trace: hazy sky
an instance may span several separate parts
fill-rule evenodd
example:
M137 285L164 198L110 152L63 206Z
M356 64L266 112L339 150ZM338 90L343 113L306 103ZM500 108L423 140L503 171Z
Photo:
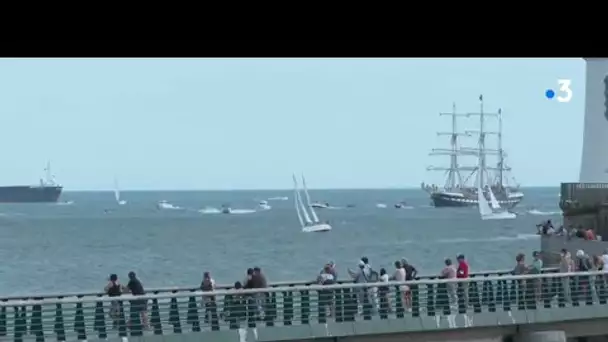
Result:
M448 147L449 137L436 137L436 131L450 129L451 120L437 113L451 110L454 101L461 112L476 112L479 108L478 94L483 94L486 110L504 109L504 145L516 178L524 186L556 186L562 181L577 181L581 156L584 97L584 61L580 59L1 59L0 64L0 116L2 125L0 185L37 183L47 160L51 160L54 174L67 190L112 189L113 177L117 176L123 189L238 189L291 188L291 172L305 172L310 188L418 187L421 181L444 183L443 173L425 171L428 165L448 165L448 157L432 157L427 155L433 147ZM546 88L556 89L558 78L572 79L573 98L569 104L545 98ZM461 123L462 128L475 129L478 120L470 119ZM469 145L475 146L475 138L469 138Z

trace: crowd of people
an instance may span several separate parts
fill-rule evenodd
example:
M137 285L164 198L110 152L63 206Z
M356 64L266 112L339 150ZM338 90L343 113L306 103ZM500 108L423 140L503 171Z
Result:
M328 262L317 275L315 283L319 285L333 285L339 281L350 280L357 284L364 283L377 283L378 286L367 288L359 288L355 290L358 307L360 312L366 299L372 304L372 308L379 309L381 301L391 312L393 307L387 286L381 284L393 281L404 282L418 279L418 269L404 258L393 262L394 268L390 273L386 268L374 269L366 256L357 261L357 269L347 269L348 278L339 279L337 267L334 262ZM570 252L564 249L561 253L559 271L567 273L572 272L603 271L608 263L608 249L601 255L589 256L582 250L578 250L573 258ZM264 316L264 309L268 294L261 292L254 294L234 294L225 296L223 303L224 307L221 314L224 319L233 321L236 314L229 309L244 301L254 304L257 308L257 315L262 320ZM455 257L455 263L450 257L444 260L443 267L437 275L438 279L463 279L469 277L470 268L465 256L461 254ZM133 271L128 276L129 282L125 287L119 283L116 275L112 274L105 289L108 296L115 297L127 292L136 296L145 294L144 287ZM532 255L532 261L528 263L524 253L516 254L512 275L542 274L543 262L541 252L535 251ZM234 283L234 290L249 289L261 289L269 287L267 280L260 267L254 267L247 270L245 278ZM212 314L217 316L218 310L215 296L204 296L202 303L205 321L209 321ZM131 309L139 312L143 328L148 328L147 307L147 300L131 300ZM412 311L412 294L409 286L405 284L398 287L398 294L405 310ZM209 272L204 272L200 290L207 292L216 290L216 283ZM458 283L447 283L449 301L455 305L457 300ZM109 314L116 326L118 318L118 301L114 301ZM541 294L541 282L536 280L529 283L534 285L534 291L539 301ZM466 300L468 296L468 282L460 285ZM328 306L328 316L334 315L334 304Z
M562 224L556 229L552 224L551 220L548 220L536 225L537 229L537 234L542 235L551 235L564 236L570 238L578 238L592 241L598 239L593 229L589 227L585 228L580 224L577 228L572 225L566 228Z

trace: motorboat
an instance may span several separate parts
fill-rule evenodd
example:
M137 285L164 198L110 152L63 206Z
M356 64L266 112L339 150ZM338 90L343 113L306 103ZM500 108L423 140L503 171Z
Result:
M326 203L315 202L310 204L310 207L320 209L328 208L330 207L329 203L325 202Z
M231 207L227 204L223 204L221 209L221 213L226 214L231 214L232 212L232 211Z
M261 201L260 201L258 205L261 210L270 210L271 208L267 201L263 200Z

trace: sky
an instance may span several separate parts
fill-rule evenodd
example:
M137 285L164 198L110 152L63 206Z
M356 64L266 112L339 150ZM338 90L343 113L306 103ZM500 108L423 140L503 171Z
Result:
M576 59L292 59L0 59L0 123L3 128L0 138L0 185L35 184L42 175L47 160L51 160L53 173L66 190L111 190L115 176L124 190L253 189L290 189L292 172L305 174L310 188L397 188L418 187L421 182L444 184L444 173L427 171L425 167L449 165L449 157L428 156L431 149L449 147L449 137L437 137L436 132L450 130L451 118L439 116L439 112L450 112L455 101L458 112L479 112L479 95L483 94L485 111L503 111L504 138L503 143L513 175L522 186L558 186L560 182L578 180L582 143L584 103L584 60ZM568 104L545 98L546 89L557 89L557 79L572 79L573 98ZM464 129L477 129L478 119L470 118L458 124ZM465 138L462 145L475 146L476 138ZM460 164L474 165L477 161L469 159ZM488 119L488 126L496 125L496 120Z

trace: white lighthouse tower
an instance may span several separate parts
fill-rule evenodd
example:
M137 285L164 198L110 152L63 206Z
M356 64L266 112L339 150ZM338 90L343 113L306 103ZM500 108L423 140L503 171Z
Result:
M584 121L583 146L580 175L580 182L593 182L608 183L608 58L585 58L586 64L585 116Z

